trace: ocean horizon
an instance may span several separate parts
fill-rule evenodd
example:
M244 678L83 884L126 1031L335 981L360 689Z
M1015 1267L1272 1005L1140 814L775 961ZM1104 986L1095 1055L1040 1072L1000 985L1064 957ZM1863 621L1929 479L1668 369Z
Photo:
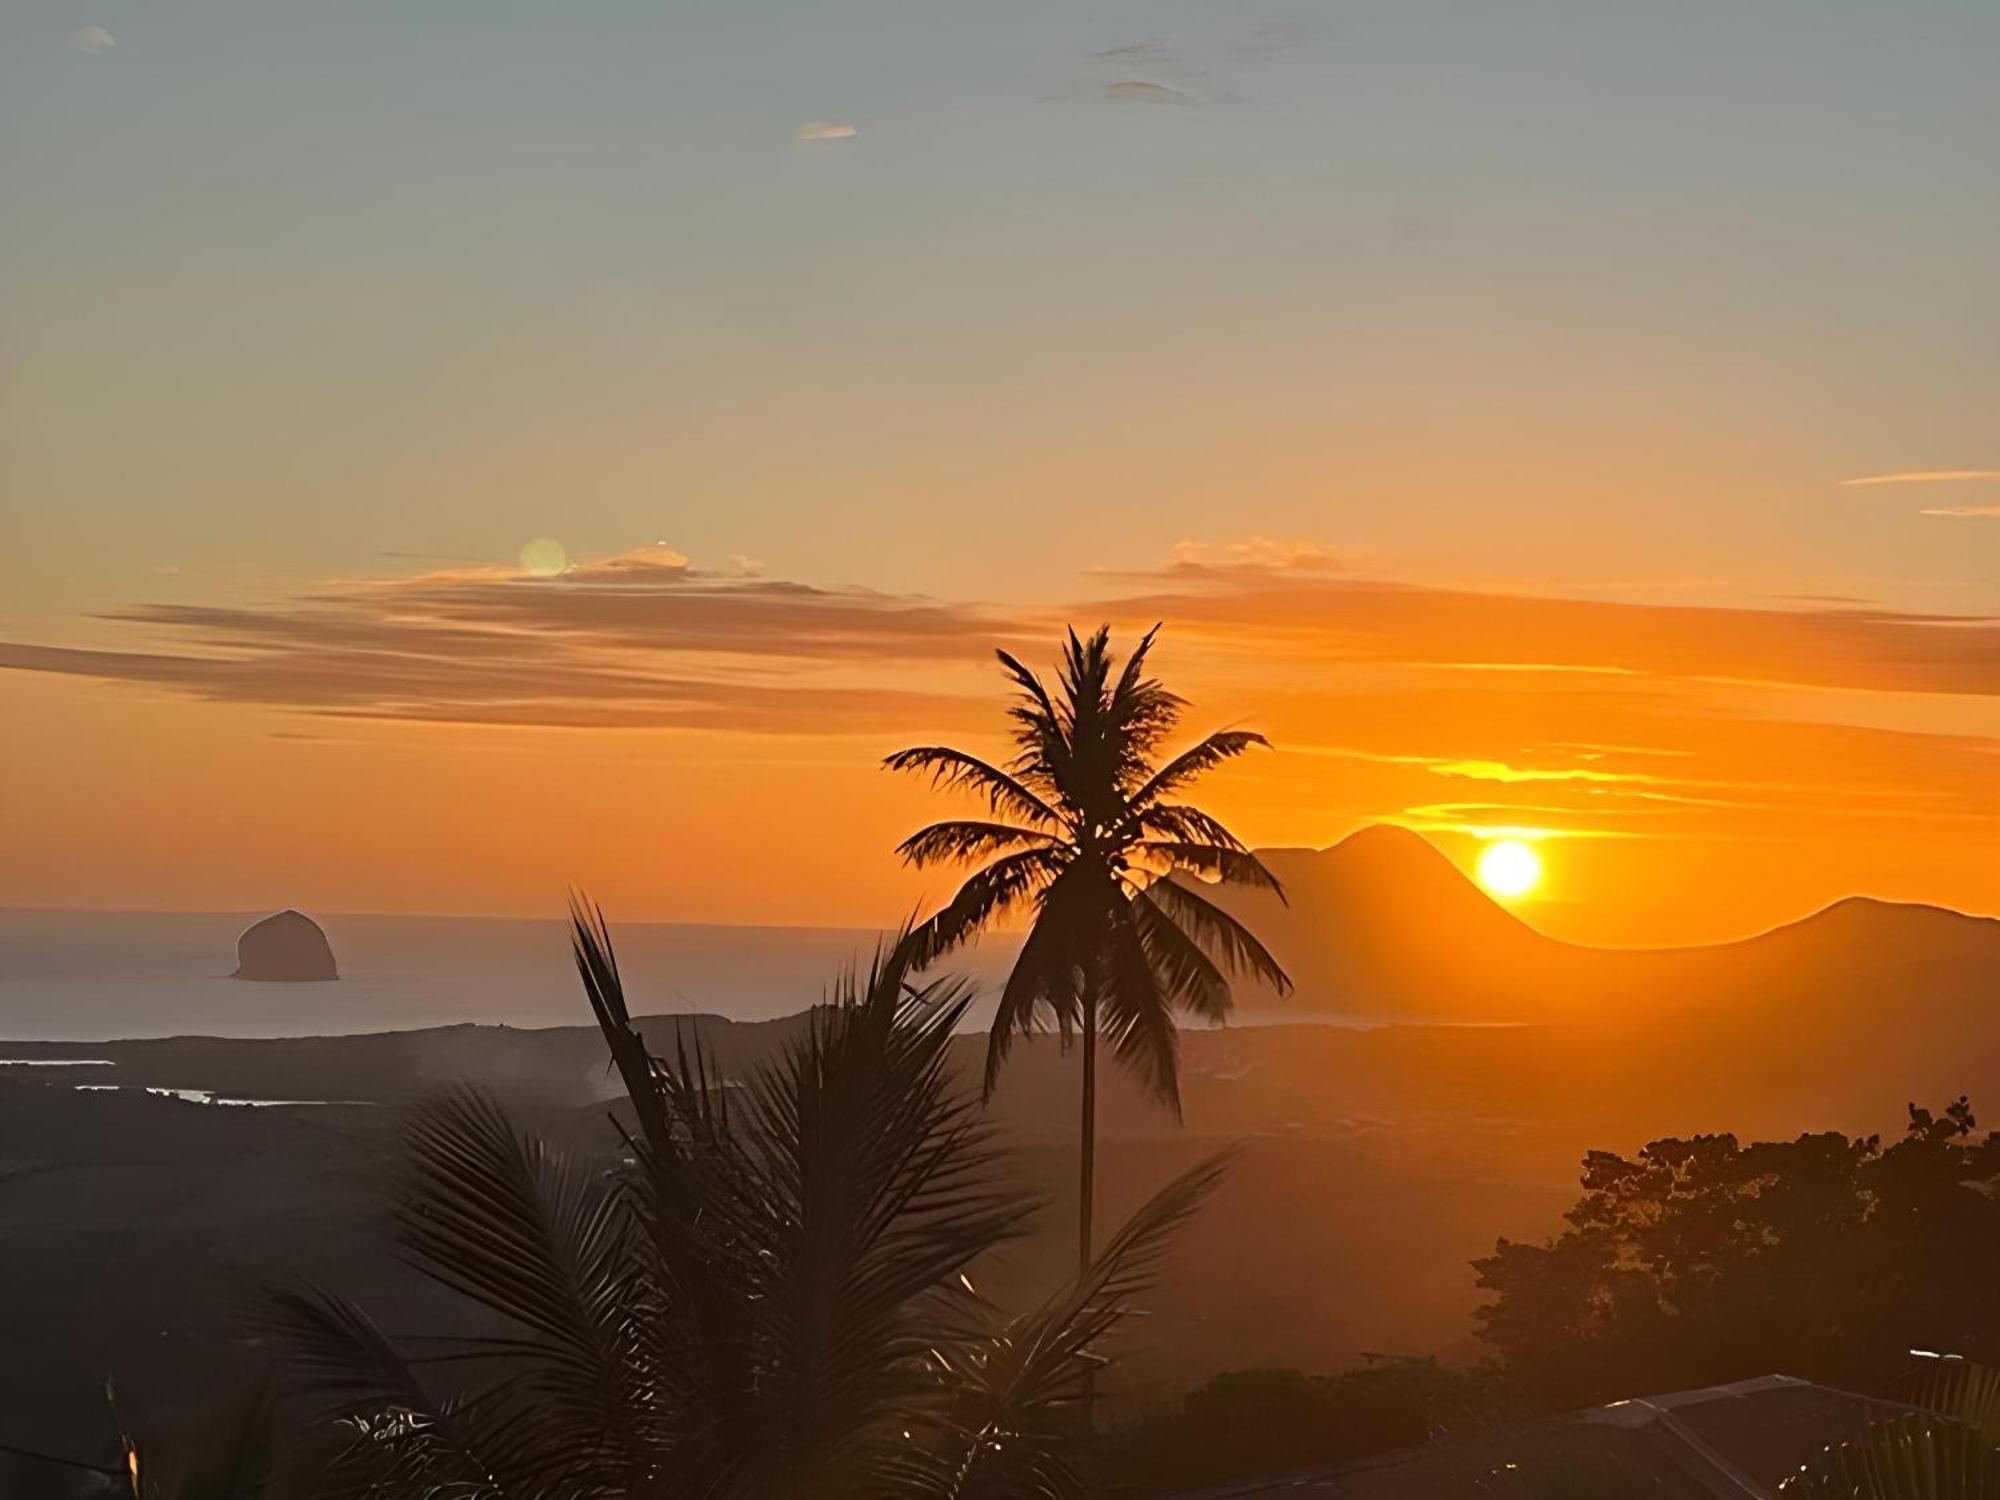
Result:
M368 914L310 913L328 936L342 977L332 982L259 982L231 979L239 933L268 912L154 912L0 907L0 1040L103 1041L195 1034L249 1038L347 1034L469 1023L538 1027L591 1024L591 1014L574 970L565 919ZM885 933L867 929L630 922L613 924L613 936L634 1014L709 1013L749 1022L795 1013L821 1000L844 969L868 962ZM970 952L953 969L987 988L1003 975L1017 940L1003 935Z
M0 907L0 1048L6 1043L121 1041L195 1035L249 1039L344 1035L465 1024L539 1028L593 1024L570 954L568 922L562 918L312 912L334 950L341 978L330 982L263 982L232 979L238 935L268 911L190 912ZM739 1021L763 1021L797 1013L821 1001L844 970L867 964L889 929L614 921L612 933L633 1014L712 1014ZM984 1029L1020 941L1015 933L992 934L939 968L976 986L966 1026ZM1382 1025L1387 1018L1314 1009L1237 1011L1235 1024Z

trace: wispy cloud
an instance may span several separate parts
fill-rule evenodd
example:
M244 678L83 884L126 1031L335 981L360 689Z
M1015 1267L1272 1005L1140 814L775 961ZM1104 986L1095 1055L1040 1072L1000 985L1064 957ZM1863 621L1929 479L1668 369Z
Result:
M1113 594L1049 614L757 576L746 561L712 574L664 544L577 565L552 578L483 565L325 587L258 607L158 601L116 611L100 621L141 634L135 644L0 642L0 667L169 689L196 698L340 717L476 724L716 728L779 733L929 731L984 723L991 649L998 644L1036 656L1061 622L1109 620L1125 629L1169 621L1171 639L1231 681L1260 682L1265 703L1278 683L1307 680L1324 703L1331 672L1363 669L1439 703L1591 700L1725 682L1943 695L2000 695L2000 620L1851 608L1720 608L1529 596L1347 577L1322 546L1256 537L1183 549L1166 568L1098 578ZM1503 743L1386 761L1448 778L1503 784L1610 786L1646 779L1612 767L1579 768L1572 756L1511 759ZM1576 740L1580 725L1538 728L1541 743Z
M113 33L102 25L91 24L77 28L68 34L65 44L69 50L88 55L98 54L116 46L116 39Z
M1111 82L1105 86L1105 97L1115 101L1171 105L1188 104L1194 102L1191 96L1180 90L1150 80L1126 79Z
M1195 540L1180 540L1173 549L1174 566L1181 571L1211 572L1242 569L1316 570L1337 568L1342 564L1333 550L1315 541L1254 535L1224 543Z
M257 704L328 716L440 722L587 727L691 727L793 732L929 727L972 720L972 696L953 691L950 667L985 662L996 641L1019 641L1013 622L988 610L924 598L701 572L671 548L649 547L540 579L513 569L468 568L331 588L261 608L153 603L115 612L105 619L145 630L147 650L117 650L0 642L0 667L155 686L213 701ZM907 686L912 663L929 668L922 687Z
M2000 469L1957 469L1946 470L1904 471L1857 477L1839 481L1843 487L1923 486L1966 486L2000 483ZM1926 516L1952 518L2000 518L2000 504L1950 504L1924 507L1918 513Z
M1157 42L1145 41L1103 48L1091 54L1094 60L1125 66L1153 66L1178 63L1178 58L1172 50Z
M2000 482L2000 469L1959 469L1952 470L1900 471L1845 479L1839 482L1843 487L1864 487L1873 486Z
M1496 760L1463 759L1429 764L1428 769L1439 776L1509 784L1570 781L1598 784L1650 783L1661 779L1646 774L1573 767L1520 767Z
M1133 626L1171 620L1179 635L1293 662L1363 662L1512 675L1537 673L1629 676L1875 691L2000 695L2000 621L1990 617L1908 613L1876 608L1764 608L1703 606L1525 595L1342 576L1332 571L1245 556L1212 564L1181 558L1152 574L1119 574L1116 581L1138 591L1094 602L1076 613Z
M858 134L858 128L851 124L823 121L813 121L800 126L794 136L795 141L806 144L839 142L855 138Z

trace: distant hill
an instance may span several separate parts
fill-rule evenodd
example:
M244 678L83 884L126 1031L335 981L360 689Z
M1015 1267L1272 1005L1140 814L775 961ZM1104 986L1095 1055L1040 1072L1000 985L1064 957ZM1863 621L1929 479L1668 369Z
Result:
M1208 887L1203 893L1236 914L1264 939L1295 980L1296 994L1286 1001L1262 989L1238 993L1238 1010L1258 1015L1328 1016L1417 1021L1612 1024L1710 1015L1753 1029L1772 1019L1794 1025L1807 1016L1843 1025L1890 1011L1939 1017L1987 1010L2000 996L2000 922L1933 907L1850 898L1794 923L1742 941L1694 948L1639 950L1598 949L1565 943L1541 934L1488 897L1426 839L1401 828L1375 825L1326 850L1273 849L1259 853L1285 887L1288 905L1265 891Z

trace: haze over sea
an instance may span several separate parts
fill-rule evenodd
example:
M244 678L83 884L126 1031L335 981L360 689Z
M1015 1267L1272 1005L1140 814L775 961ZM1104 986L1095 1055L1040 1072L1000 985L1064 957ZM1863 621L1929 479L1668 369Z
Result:
M231 979L237 935L263 913L169 913L0 908L0 1038L19 1040L103 1040L196 1034L243 1037L326 1035L478 1022L533 1027L591 1024L570 956L566 924L557 920L313 913L333 947L342 977L333 983L251 983ZM860 929L616 923L613 932L635 1013L706 1012L750 1021L794 1013L817 1001L841 967L873 953L879 934ZM991 942L959 967L986 986L1012 954L1012 940Z

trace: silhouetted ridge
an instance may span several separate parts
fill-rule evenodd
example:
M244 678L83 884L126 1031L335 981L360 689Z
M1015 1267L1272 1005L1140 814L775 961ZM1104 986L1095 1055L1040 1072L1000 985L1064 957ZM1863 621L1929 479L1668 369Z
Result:
M1258 890L1205 891L1259 933L1297 983L1297 995L1283 1005L1269 992L1239 986L1237 1006L1264 1016L1279 1010L1381 1019L1517 1022L1618 1022L1710 1011L1727 1013L1746 1026L1792 1018L1855 1024L1874 1007L1948 1009L1993 992L2000 969L2000 921L1927 906L1852 896L1802 919L1742 941L1686 948L1639 950L1588 948L1549 938L1494 901L1428 840L1406 828L1365 827L1330 848L1259 851L1286 888L1287 906Z
M1751 941L1762 941L1787 936L1892 937L1903 940L1920 931L1933 940L1973 940L2000 935L2000 918L1966 913L1926 903L1896 901L1856 894L1836 901L1809 915L1767 931Z

